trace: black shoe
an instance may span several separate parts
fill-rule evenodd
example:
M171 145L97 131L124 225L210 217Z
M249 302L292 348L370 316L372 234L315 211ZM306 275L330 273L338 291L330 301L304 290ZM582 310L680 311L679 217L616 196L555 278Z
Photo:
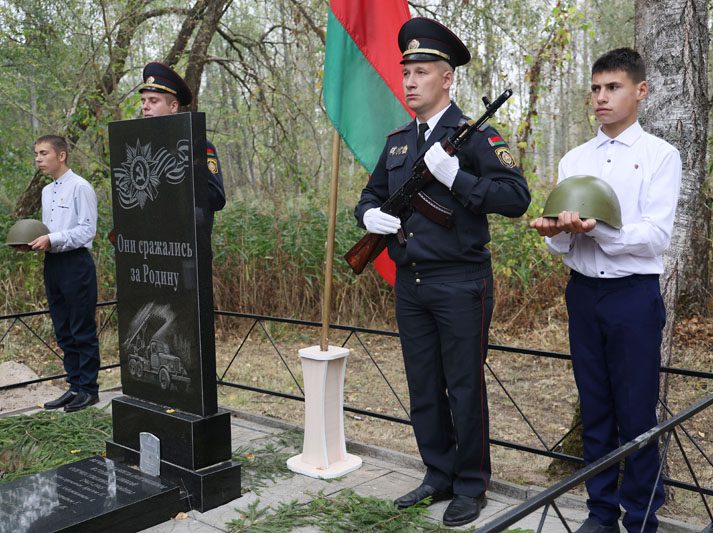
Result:
M98 395L94 395L81 391L77 393L75 398L64 407L64 412L73 412L78 411L85 408L98 402Z
M472 497L461 495L456 495L448 506L443 516L443 524L447 526L458 526L466 524L475 520L479 517L482 508L486 506L487 501L484 493L477 497Z
M589 517L574 533L619 533L620 531L618 523L609 526L600 524L595 518Z
M57 409L64 406L68 404L74 400L77 394L75 391L69 390L62 395L58 398L52 401L47 402L44 404L44 408L49 410L53 409Z
M393 502L398 509L404 509L413 506L431 496L431 503L434 503L452 498L452 491L441 491L426 484L421 484L420 486L405 495L398 498Z

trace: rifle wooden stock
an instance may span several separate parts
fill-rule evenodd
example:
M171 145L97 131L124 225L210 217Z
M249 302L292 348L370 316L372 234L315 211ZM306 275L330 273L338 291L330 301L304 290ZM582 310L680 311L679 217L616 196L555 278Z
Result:
M369 262L373 261L381 252L386 246L386 236L372 233L367 233L343 256L351 267L355 274L360 274Z

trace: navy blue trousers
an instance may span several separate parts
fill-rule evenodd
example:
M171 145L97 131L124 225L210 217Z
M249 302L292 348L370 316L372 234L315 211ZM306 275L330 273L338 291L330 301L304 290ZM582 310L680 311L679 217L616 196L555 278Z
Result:
M635 275L614 279L595 279L573 272L566 290L566 299L569 316L569 333L574 375L579 392L583 430L584 460L589 464L655 426L657 422L656 409L659 391L660 351L665 314L657 275ZM617 482L621 465L614 465L586 482L590 515L606 526L615 523L620 515L620 504L626 511L623 522L628 532L640 532L652 492L654 497L644 531L656 531L658 522L654 514L664 501L663 483L656 480L659 467L658 446L655 442L626 457L620 487Z
M452 490L456 494L477 497L486 491L491 476L487 395L484 378L484 365L487 351L488 331L493 309L492 276L488 267L485 273L456 276L462 279L418 280L415 274L398 269L396 283L396 312L410 396L410 416L420 453L427 470L424 483L441 490Z
M64 368L68 375L67 380L72 391L83 391L94 395L98 393L97 377L100 364L99 347L96 330L95 314L97 299L97 283L95 266L91 255L85 247L77 250L61 253L46 253L44 264L45 289L57 342L64 353Z

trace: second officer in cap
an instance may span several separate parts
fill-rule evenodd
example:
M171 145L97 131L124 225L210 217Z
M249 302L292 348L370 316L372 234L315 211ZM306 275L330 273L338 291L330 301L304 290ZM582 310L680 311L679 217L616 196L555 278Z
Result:
M141 112L143 117L154 117L178 113L181 106L186 106L190 104L193 98L190 89L182 78L173 69L159 62L151 62L144 67L143 74L144 82L139 90L141 94ZM215 146L207 140L207 157L209 193L209 211L208 216L209 228L212 232L214 212L221 210L225 204L225 196L222 171Z
M383 152L355 210L355 217L369 232L388 235L388 253L397 265L395 288L397 318L411 402L411 419L419 450L427 470L421 486L394 501L398 508L407 508L429 497L434 501L452 499L443 516L444 525L463 525L476 519L486 502L485 495L490 478L489 429L484 373L489 328L493 307L493 283L489 249L488 213L518 218L526 211L530 200L529 190L505 142L491 126L475 134L453 158L439 144L456 130L465 118L462 111L449 98L455 68L468 62L471 54L457 36L435 20L415 18L404 23L397 38L402 54L403 91L407 105L417 118L389 134ZM451 229L435 223L416 209L404 224L405 245L395 237L402 221L379 210L384 201L410 177L415 160L421 155L436 180L423 189L429 197L455 213Z

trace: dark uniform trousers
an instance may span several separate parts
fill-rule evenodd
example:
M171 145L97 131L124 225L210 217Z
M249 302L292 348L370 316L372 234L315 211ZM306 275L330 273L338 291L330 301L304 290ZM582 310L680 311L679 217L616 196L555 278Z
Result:
M612 279L591 278L573 272L565 292L569 317L569 333L574 375L580 395L585 463L589 464L657 425L656 408L659 392L660 348L665 317L665 310L660 292L658 275L635 275ZM587 503L591 514L602 524L614 524L620 515L619 501L626 512L623 522L628 531L640 531L653 491L654 496L644 532L656 531L658 522L653 513L665 502L662 480L656 482L659 466L658 446L655 442L626 457L621 487L617 487L620 467L616 464L586 482L589 498Z
M488 331L493 309L493 287L490 266L489 262L483 264L472 264L454 268L440 268L430 276L403 268L397 270L395 289L397 318L411 402L411 420L422 459L428 470L423 482L441 490L452 490L457 494L476 497L484 493L488 485L491 473L489 443L488 407L484 375L484 365L487 351Z
M68 375L67 381L74 392L83 391L93 395L98 393L97 377L100 361L95 316L97 297L97 283L95 266L90 252L85 247L76 250L60 253L45 253L44 274L46 295L57 341L64 354L64 368Z

